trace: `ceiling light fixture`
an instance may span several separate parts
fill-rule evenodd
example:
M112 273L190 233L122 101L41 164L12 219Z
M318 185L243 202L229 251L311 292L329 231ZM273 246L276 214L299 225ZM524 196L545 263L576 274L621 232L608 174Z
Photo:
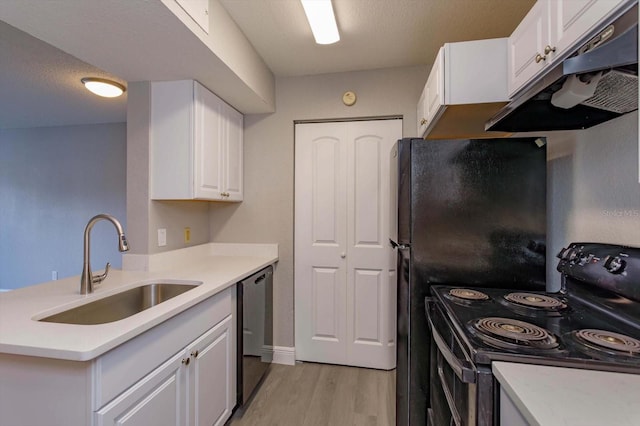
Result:
M89 91L99 96L112 98L117 97L123 94L126 89L123 85L114 81L106 79L100 78L95 78L92 77L88 78L82 78L81 81Z
M332 5L331 0L300 0L302 4L310 26L317 44L331 44L340 40L336 21Z

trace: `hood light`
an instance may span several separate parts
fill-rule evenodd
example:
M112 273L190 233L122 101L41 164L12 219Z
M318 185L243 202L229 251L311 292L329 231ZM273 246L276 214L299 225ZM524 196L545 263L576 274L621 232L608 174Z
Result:
M106 79L98 78L82 78L81 80L82 82L88 90L99 96L111 98L121 96L124 92L126 90L124 86L114 81Z
M331 44L340 40L339 34L331 0L300 0L302 4L314 37L317 44Z

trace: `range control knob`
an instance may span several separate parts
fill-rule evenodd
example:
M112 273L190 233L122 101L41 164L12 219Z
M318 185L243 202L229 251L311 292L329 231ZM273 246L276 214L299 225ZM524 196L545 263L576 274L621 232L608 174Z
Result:
M592 254L588 254L583 252L579 254L578 263L581 266L583 266L591 262L594 257Z
M571 247L569 247L561 250L557 255L558 258L565 261L570 261L574 260L577 256L577 250Z
M571 262L573 262L579 255L581 253L574 249L572 249L568 254L568 260Z
M568 252L572 249L568 248L564 248L555 256L558 258L562 260L564 260L567 258L568 254Z
M616 274L623 272L626 266L626 261L618 256L608 256L603 265L606 270L611 273Z

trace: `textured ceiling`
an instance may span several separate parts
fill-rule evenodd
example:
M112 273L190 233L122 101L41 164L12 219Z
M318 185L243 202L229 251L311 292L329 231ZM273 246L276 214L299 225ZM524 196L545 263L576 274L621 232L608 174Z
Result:
M87 76L110 78L126 85L125 81L117 78L7 24L0 20L0 59L0 110L0 128L18 128L120 122L126 121L126 94L118 98L109 99L99 97L87 91L79 80Z
M112 2L76 0L25 1L11 0L4 11L25 24L27 31L43 39L42 41L0 21L0 88L0 128L49 126L114 122L126 120L126 96L115 99L99 98L85 91L79 82L80 78L91 75L126 81L195 78L205 82L208 77L224 88L233 86L225 83L229 77L219 63L198 49L187 51L183 48L192 36L186 28L174 25L175 20L159 0L118 0L116 9L111 8ZM276 76L290 76L431 64L440 46L448 42L508 36L536 0L333 0L342 39L335 45L321 46L315 44L299 0L219 0ZM87 34L103 47L95 52L88 48L88 40L73 39L73 34ZM246 98L244 93L219 94L237 98L239 104ZM69 46L70 55L46 43ZM34 17L29 8L37 4L43 12ZM180 58L165 54L169 51L180 52ZM127 33L112 28L129 28ZM72 55L80 57L96 66L81 61ZM141 56L140 46L148 46ZM185 63L191 64L186 75Z
M536 0L332 0L342 40L334 45L316 45L305 18L303 10L299 0L220 0L224 6L274 73L280 76L289 76L431 64L440 46L447 42L451 42L508 36L534 4Z

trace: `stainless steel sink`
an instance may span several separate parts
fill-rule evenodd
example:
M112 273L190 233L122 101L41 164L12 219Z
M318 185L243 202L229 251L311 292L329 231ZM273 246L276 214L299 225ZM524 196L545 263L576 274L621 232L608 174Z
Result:
M47 322L86 325L102 324L121 320L159 304L198 286L200 284L186 284L162 283L152 283L130 289L71 309L43 318L38 321Z

